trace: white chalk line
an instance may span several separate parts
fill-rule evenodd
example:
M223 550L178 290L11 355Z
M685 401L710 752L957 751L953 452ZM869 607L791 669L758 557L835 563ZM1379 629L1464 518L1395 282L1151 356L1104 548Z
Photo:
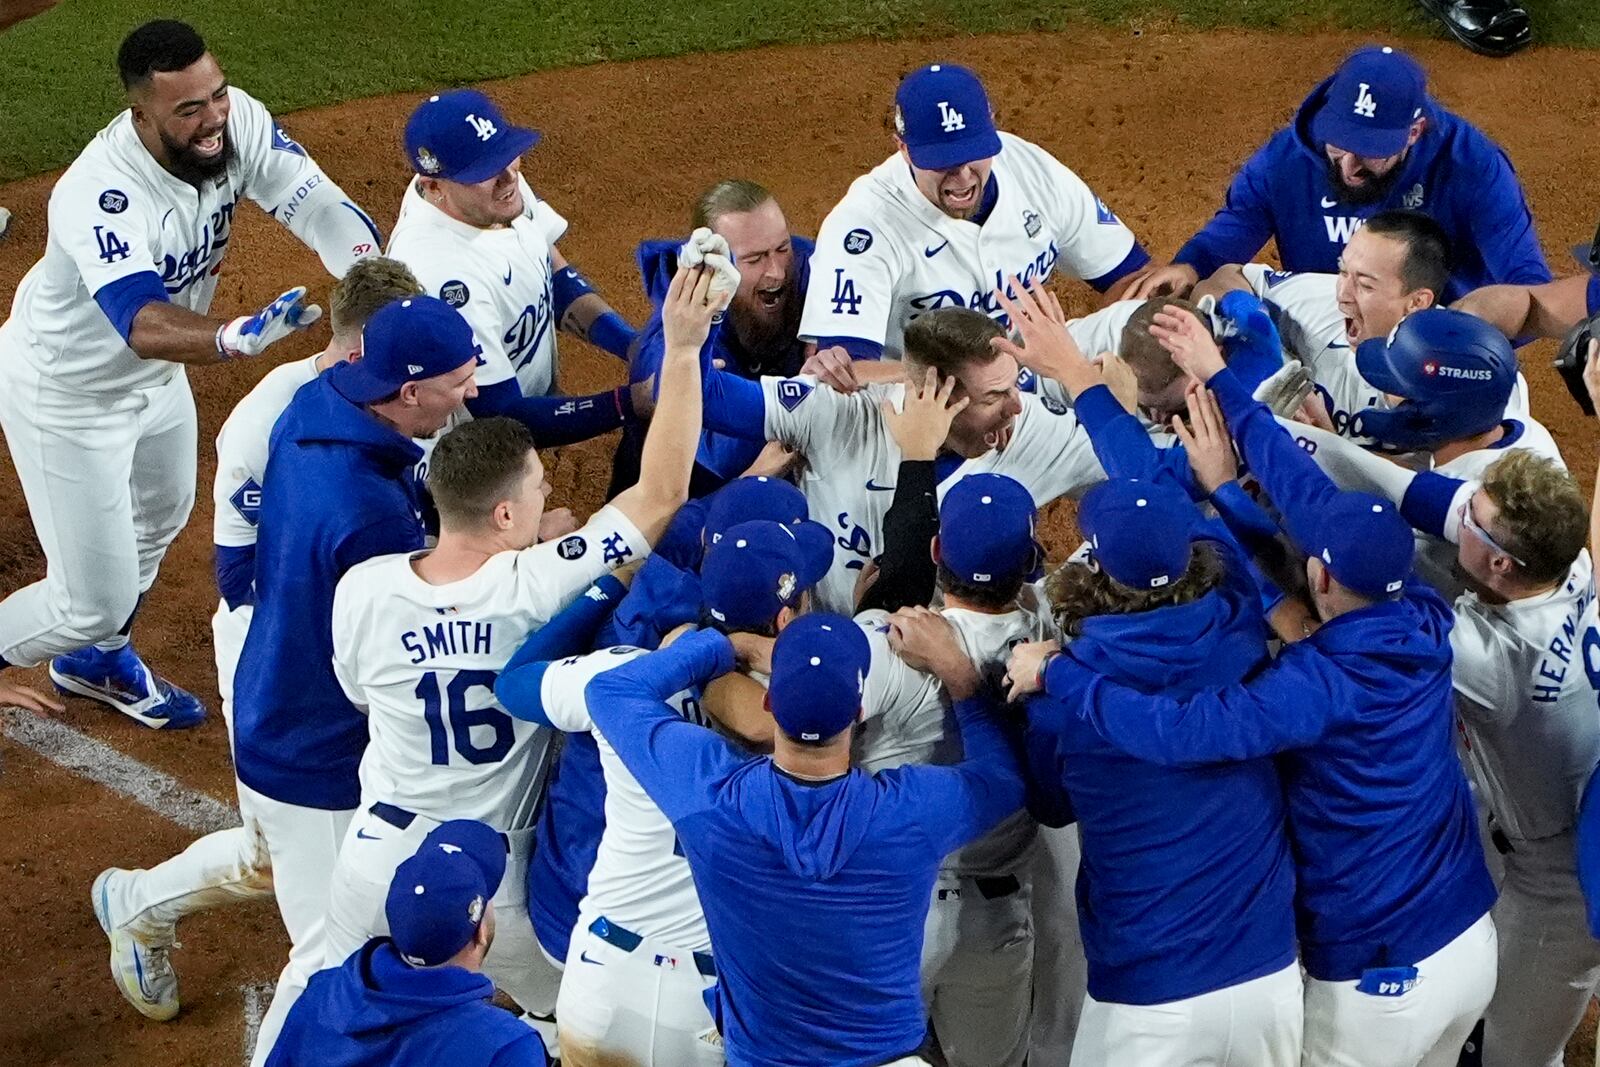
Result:
M17 707L0 707L4 736L76 775L97 783L198 835L242 825L236 808L189 787L174 778L66 725ZM249 1064L261 1023L276 986L273 982L256 982L239 986L243 1007L243 1064Z

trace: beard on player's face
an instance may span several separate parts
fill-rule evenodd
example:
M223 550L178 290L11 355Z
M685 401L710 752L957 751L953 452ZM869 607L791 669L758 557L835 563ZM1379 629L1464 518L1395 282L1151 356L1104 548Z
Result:
M1390 160L1376 161L1359 160L1353 173L1359 184L1353 184L1347 180L1338 159L1329 159L1327 165L1327 176L1331 184L1340 191L1340 199L1350 206L1365 206L1381 202L1387 198L1399 181L1404 158L1403 154ZM1385 169L1381 164L1389 164Z
M235 153L235 148L224 126L220 131L211 131L204 136L198 133L188 137L174 137L165 130L158 130L170 172L180 179L191 183L218 178L225 172ZM196 146L211 136L219 136L222 141L221 149L209 155L201 152Z

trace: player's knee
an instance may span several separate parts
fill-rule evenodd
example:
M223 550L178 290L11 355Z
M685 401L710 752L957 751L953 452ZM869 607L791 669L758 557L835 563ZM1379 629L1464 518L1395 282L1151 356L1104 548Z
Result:
M139 592L136 574L131 573L122 580L108 580L78 588L63 588L63 628L85 645L112 637L128 622L137 605Z

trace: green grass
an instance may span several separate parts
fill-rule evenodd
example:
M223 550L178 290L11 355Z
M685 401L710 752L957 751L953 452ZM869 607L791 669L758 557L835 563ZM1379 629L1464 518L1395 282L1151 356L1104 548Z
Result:
M0 36L0 181L64 165L122 105L114 69L114 52L125 31L148 17L188 18L202 31L234 79L279 112L361 96L465 83L558 66L796 42L1055 29L1079 20L1126 24L1148 21L1195 27L1348 28L1411 36L1436 32L1411 0L938 0L591 0L558 4L545 0L346 0L64 0L59 7ZM1531 0L1540 42L1600 47L1600 19L1591 0Z

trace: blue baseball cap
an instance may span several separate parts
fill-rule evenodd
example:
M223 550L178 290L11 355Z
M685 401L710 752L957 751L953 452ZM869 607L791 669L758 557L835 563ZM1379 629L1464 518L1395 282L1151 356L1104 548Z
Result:
M422 380L449 373L478 358L482 351L470 326L457 310L434 296L418 295L394 301L379 309L366 323L362 332L362 355L353 362L339 364L328 372L334 388L353 403L371 403L393 395L407 382Z
M404 135L404 147L410 164L417 174L472 185L492 178L540 141L539 132L509 124L494 103L483 93L469 88L432 95L416 107L408 120Z
M1079 528L1089 543L1093 559L1098 568L1120 584L1136 590L1160 589L1182 578L1189 566L1193 528L1198 514L1192 502L1180 489L1161 483L1124 479L1113 479L1093 487L1081 500L1078 513Z
M1312 139L1369 160L1393 157L1405 149L1411 125L1421 113L1426 101L1426 74L1410 56L1389 46L1372 46L1353 53L1328 81L1320 108L1310 121Z
M987 94L976 73L965 67L949 64L932 64L912 72L901 81L896 94L895 131L906 146L913 164L922 169L942 170L998 155L1002 149Z
M732 480L713 494L708 500L703 528L705 543L709 545L717 543L728 529L741 523L763 519L785 524L801 523L809 518L808 504L800 490L786 480L764 476L748 476Z
M1411 571L1414 551L1414 535L1410 525L1391 502L1367 493L1343 491L1326 508L1307 551L1319 558L1341 584L1359 594L1374 599L1381 599L1399 592Z
M451 959L472 940L504 875L507 861L506 838L485 824L474 820L453 820L441 824L427 835L415 854L398 865L387 894L385 911L396 950L412 966L436 966Z
M828 529L814 522L782 523L769 520L754 520L730 526L715 543L708 545L700 573L703 606L714 620L733 631L769 627L783 607L795 607L804 592L814 587L829 570L833 557L833 539Z
M1035 539L1036 507L1031 494L1019 482L1007 476L990 473L974 473L959 479L945 494L939 508L939 561L966 584L982 587L1001 586L1028 578L1037 573L1044 553Z
M820 742L836 736L856 720L860 711L864 682L871 660L870 646L862 629L851 620L833 613L814 613L795 620L780 633L773 648L768 703L776 723L788 737L805 742Z

